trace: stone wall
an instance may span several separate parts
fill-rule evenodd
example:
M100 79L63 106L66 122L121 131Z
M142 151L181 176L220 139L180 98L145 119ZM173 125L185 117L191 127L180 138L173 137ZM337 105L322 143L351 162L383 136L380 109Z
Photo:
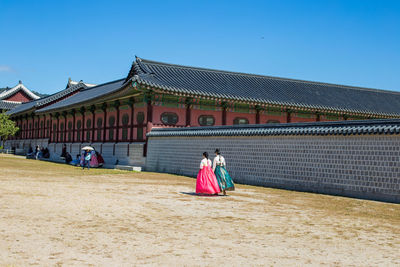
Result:
M234 180L238 183L312 192L370 199L400 203L400 134L375 133L372 129L371 134L344 134L298 135L292 134L254 135L251 129L241 136L221 134L221 130L227 132L228 126L220 129L211 129L211 133L198 129L207 134L190 134L190 129L174 130L168 134L165 130L150 134L149 138L146 170L159 172L163 172L196 177L203 152L207 151L213 158L216 147L220 149L227 162L227 168ZM273 131L282 128L277 126L267 129ZM303 129L311 126L304 124ZM258 130L266 130L259 126Z
M75 158L77 154L79 154L81 148L87 145L93 146L97 151L101 153L105 161L105 167L112 167L118 162L119 165L127 165L144 167L145 163L145 157L143 157L143 152L144 142L136 142L134 143L66 143L67 151ZM60 157L62 150L63 143L48 143L48 139L26 139L24 140L9 140L5 142L5 148L11 148L13 147L21 149L27 153L30 146L34 149L36 145L49 148L50 154L50 160L55 161L61 161Z

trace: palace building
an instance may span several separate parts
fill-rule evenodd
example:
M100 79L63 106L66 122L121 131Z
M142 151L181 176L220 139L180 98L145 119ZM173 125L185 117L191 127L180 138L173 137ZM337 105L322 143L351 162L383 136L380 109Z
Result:
M8 146L25 149L29 146L36 144L50 147L53 154L60 154L60 146L65 143L71 152L79 151L81 145L91 144L104 154L109 163L136 164L142 165L146 152L146 135L153 127L177 127L280 123L392 118L400 118L400 93L382 90L282 78L177 65L147 60L136 57L128 74L124 78L97 85L69 81L66 88L52 95L41 98L32 97L29 102L22 103L7 112L21 129L16 136L7 141Z

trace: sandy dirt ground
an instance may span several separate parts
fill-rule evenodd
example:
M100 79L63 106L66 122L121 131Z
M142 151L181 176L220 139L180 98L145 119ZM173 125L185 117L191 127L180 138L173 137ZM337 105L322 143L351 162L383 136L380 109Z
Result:
M196 179L172 175L151 173L135 173L122 171L94 169L89 171L66 165L28 160L12 156L0 155L0 266L143 266L295 266L312 265L345 266L389 266L400 265L400 205L339 197L238 185L237 190L226 197L203 197L192 195Z

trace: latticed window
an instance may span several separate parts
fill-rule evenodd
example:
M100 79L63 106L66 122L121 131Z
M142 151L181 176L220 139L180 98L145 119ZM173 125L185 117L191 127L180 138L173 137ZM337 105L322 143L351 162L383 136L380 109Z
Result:
M101 139L101 129L103 125L103 121L102 118L98 118L97 121L97 141L100 141Z
M173 125L177 124L178 120L178 115L176 113L168 112L163 112L161 116L161 120L164 124L169 125Z
M64 142L64 123L62 123L64 122L60 123L60 142Z
M77 140L80 141L81 141L81 130L82 124L81 120L78 120L77 123Z
M138 128L137 129L137 139L139 140L143 140L143 129L144 128L140 127Z
M90 139L90 133L89 129L91 128L92 124L91 119L88 119L86 122L86 129L87 127L86 136L86 141L88 141L89 143Z
M208 115L200 115L198 121L199 125L204 126L211 126L215 124L215 120L214 116Z
M48 138L50 135L50 120L47 120L46 125L47 130L47 134L46 134Z
M44 136L44 121L41 121L40 124L40 129L41 127L40 133L40 137L43 138Z
M34 124L34 136L32 137L37 138L37 134L38 132L37 133L38 127L38 123L37 120Z
M128 128L127 128L129 121L129 116L128 114L124 114L122 117L122 123L123 127L122 132L122 140L126 141L128 137L127 138L128 132Z
M69 121L68 124L68 141L71 142L72 140L72 126L73 126L71 121Z
M238 118L238 117L234 119L233 123L234 125L238 125L249 124L249 122L247 118Z
M143 112L139 112L137 115L137 124L142 124L144 121L144 113Z
M114 116L110 116L109 119L109 128L110 126L109 133L109 139L110 141L114 140L114 130L113 128L115 124L115 118Z

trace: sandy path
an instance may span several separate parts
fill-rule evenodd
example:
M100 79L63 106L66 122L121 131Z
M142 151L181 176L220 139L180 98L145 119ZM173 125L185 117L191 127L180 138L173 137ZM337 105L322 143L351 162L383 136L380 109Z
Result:
M193 192L195 179L162 174L117 172L106 170L91 170L81 177L82 171L73 167L30 160L23 160L0 155L0 259L0 265L23 266L30 265L47 266L51 265L80 266L92 265L101 266L164 265L188 266L213 265L238 266L248 265L255 266L309 265L358 266L374 265L385 266L400 265L400 205L247 186L240 186L227 197L199 197L187 194Z

